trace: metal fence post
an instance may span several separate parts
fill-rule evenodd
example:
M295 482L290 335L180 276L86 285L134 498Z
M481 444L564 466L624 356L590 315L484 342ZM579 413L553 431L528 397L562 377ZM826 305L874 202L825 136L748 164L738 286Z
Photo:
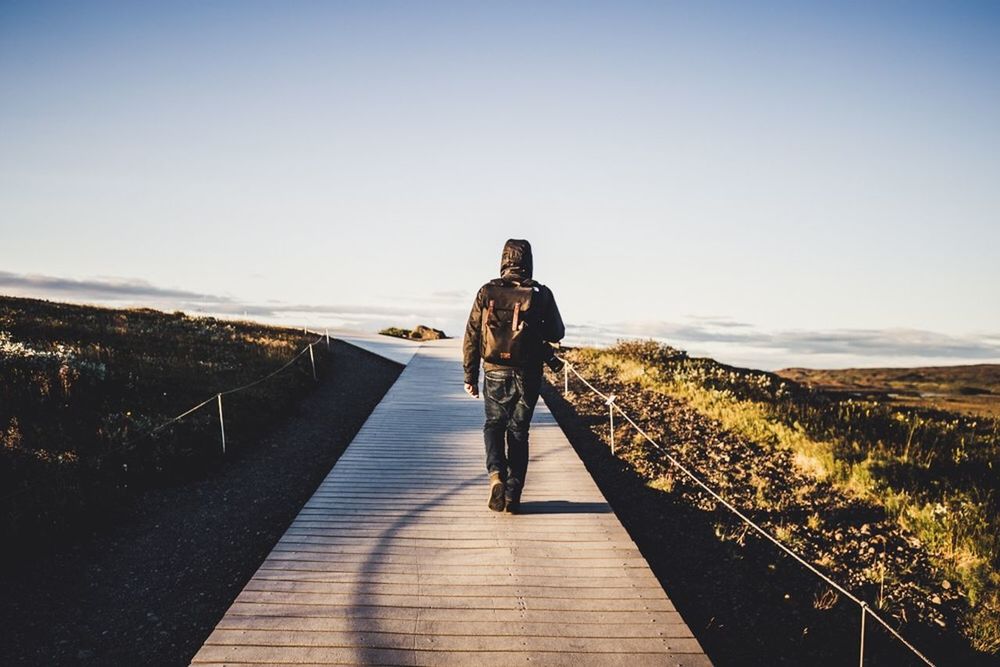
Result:
M312 373L314 381L317 381L318 379L314 357L313 346L312 342L308 346L309 351L309 355L312 369Z
M222 395L220 392L217 396L218 407L220 422L220 428L222 449L222 453L226 454L226 438L225 433L223 412Z
M860 606L861 610L860 637L859 663L859 667L863 667L864 663L864 645L865 639L866 603L862 602Z
M610 440L611 449L611 453L615 455L615 445L614 422L614 404L615 396L611 394L606 402L609 407Z

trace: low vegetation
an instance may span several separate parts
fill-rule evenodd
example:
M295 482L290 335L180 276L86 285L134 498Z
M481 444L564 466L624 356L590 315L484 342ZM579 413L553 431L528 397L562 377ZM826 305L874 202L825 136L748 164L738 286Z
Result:
M873 368L825 370L790 368L777 371L780 376L806 386L824 390L827 394L838 394L845 398L857 398L908 407L922 407L991 419L1000 418L1000 364L974 364L959 366L901 368Z
M128 503L134 490L180 477L200 474L222 461L218 406L214 401L166 428L155 430L164 422L217 393L249 383L280 368L316 337L296 330L143 309L117 310L0 296L0 500L3 506L3 534L8 538L48 538L72 528L80 528ZM224 397L227 457L237 456L260 430L291 409L297 399L314 385L308 354L301 356L294 364L261 384ZM321 363L327 349L317 344L313 349L317 363Z
M727 366L709 359L694 359L675 349L653 342L625 341L607 350L580 349L568 352L569 360L603 389L618 394L621 407L630 412L679 458L787 543L898 622L923 624L946 634L961 635L965 643L984 655L1000 652L1000 519L997 469L1000 465L998 420L809 387L775 374ZM622 457L649 479L649 484L667 492L688 494L695 503L714 505L706 495L688 486L660 454L624 426L615 431ZM608 410L578 391L573 400L580 410ZM738 526L722 526L719 537L744 539Z

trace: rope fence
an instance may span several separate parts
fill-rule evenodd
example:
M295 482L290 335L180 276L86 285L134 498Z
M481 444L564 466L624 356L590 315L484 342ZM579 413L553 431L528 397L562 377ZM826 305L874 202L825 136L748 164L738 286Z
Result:
M860 599L792 550L748 517L709 486L673 456L633 420L618 404L614 395L601 392L582 376L570 362L559 356L564 365L564 395L569 393L569 380L571 372L592 392L601 398L608 407L611 432L610 440L611 452L615 456L614 423L615 410L626 421L651 445L663 454L670 463L719 503L733 513L749 527L803 566L831 587L859 606L860 615L859 665L863 667L865 651L866 616L879 623L900 642L925 664L934 667L934 663L908 641L884 619L873 611L864 600Z
M158 425L137 435L127 439L122 444L122 448L129 449L141 440L157 433L169 426L181 420L213 402L217 404L219 419L221 448L222 454L226 455L226 436L223 406L223 397L247 390L265 382L284 371L305 355L309 356L311 372L314 382L319 380L313 347L318 344L325 341L326 349L330 350L330 337L328 329L321 333L304 327L303 335L313 334L319 337L302 348L282 366L263 376L246 384L218 392L206 399ZM0 497L0 502L4 502L29 491L36 487L36 483L25 486L13 493Z
M221 448L224 455L226 450L225 425L223 413L223 396L231 395L254 387L274 377L291 366L307 353L309 355L312 375L314 382L318 379L313 346L325 340L328 350L330 345L329 332L320 333L303 328L303 335L311 333L319 336L316 340L301 348L295 355L279 368L255 380L240 386L219 392L176 416L171 418L155 427L128 440L123 444L126 448L130 447L140 440L156 433L213 402L217 402L220 422Z

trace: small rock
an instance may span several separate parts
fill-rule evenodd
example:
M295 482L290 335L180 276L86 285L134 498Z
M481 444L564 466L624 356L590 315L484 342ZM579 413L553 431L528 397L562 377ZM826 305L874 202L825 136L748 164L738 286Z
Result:
M410 332L409 337L414 340L435 340L448 338L443 331L422 325L419 325Z
M951 583L947 580L943 580L941 584L942 588L946 589L944 590L949 590L951 587Z

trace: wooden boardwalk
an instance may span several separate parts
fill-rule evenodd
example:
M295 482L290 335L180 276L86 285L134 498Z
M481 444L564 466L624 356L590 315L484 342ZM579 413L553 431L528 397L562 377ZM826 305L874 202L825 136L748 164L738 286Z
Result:
M344 341L380 356L390 359L404 365L408 364L420 346L420 342L399 338L376 334L345 329L335 329L330 331L330 334L339 340Z
M441 341L423 344L341 458L194 657L193 664L570 665L706 665L710 663L541 400L531 430L531 459L520 515L497 514L487 509L482 431L483 405L462 393L459 342Z

